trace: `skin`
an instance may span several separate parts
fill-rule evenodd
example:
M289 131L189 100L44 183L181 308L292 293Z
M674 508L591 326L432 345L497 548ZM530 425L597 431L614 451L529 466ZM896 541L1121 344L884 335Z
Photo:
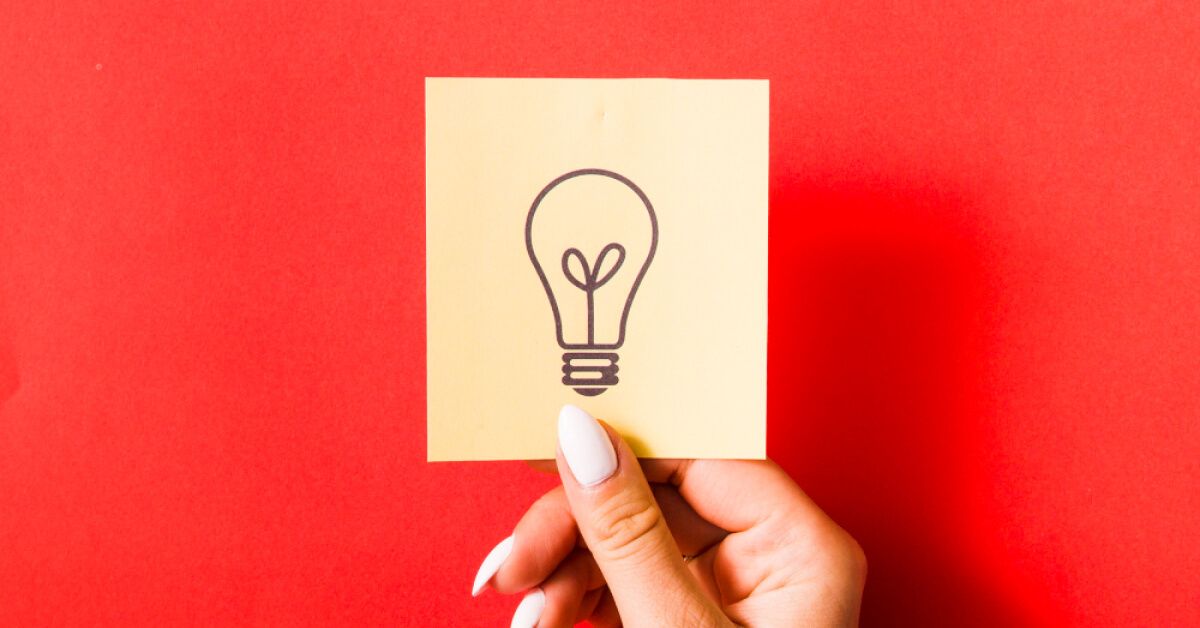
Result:
M547 597L539 628L570 626L585 620L596 626L857 626L866 569L864 553L851 536L823 513L775 463L768 461L697 460L638 460L617 433L605 424L619 461L616 472L605 480L587 488L576 482L560 451L555 462L530 463L537 468L557 472L563 483L534 502L515 528L513 552L489 583L499 593L514 594L540 586Z

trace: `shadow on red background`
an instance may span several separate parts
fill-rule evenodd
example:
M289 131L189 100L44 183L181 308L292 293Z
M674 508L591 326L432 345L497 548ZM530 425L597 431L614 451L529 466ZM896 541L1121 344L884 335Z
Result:
M781 183L772 194L769 386L770 454L862 544L871 564L862 618L867 625L1024 625L1030 622L995 573L965 534L988 528L976 497L986 479L973 462L982 454L971 392L978 382L986 271L972 242L969 202L943 190L882 189L871 182L830 185Z

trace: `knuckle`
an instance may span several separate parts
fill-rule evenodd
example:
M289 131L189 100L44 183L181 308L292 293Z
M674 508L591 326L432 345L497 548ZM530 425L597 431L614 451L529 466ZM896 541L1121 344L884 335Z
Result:
M860 584L865 583L868 571L868 561L865 553L860 544L852 538L850 538L851 551L852 557L852 568L857 577Z
M610 557L616 559L626 558L637 553L653 541L652 534L663 522L661 512L653 501L643 498L616 497L595 511L592 523L594 551L601 551Z
M865 583L868 567L866 555L860 544L849 534L843 530L839 530L839 537L836 542L831 543L831 548L835 548L833 554L834 564L848 583L852 583L861 588Z

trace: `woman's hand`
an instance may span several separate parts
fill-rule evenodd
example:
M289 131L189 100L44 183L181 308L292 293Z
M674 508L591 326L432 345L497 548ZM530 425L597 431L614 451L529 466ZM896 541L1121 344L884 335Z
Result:
M559 417L557 467L563 484L536 500L517 525L513 535L495 548L478 571L473 595L488 585L502 593L527 592L513 617L513 626L560 627L588 619L596 626L856 626L867 564L858 543L822 512L776 464L766 461L638 460L617 433L574 406L565 406Z

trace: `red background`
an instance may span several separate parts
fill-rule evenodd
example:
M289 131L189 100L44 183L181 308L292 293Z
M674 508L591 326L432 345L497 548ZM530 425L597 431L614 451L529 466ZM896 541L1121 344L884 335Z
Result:
M755 77L771 79L769 453L863 543L871 563L863 617L866 625L975 624L1200 625L1200 184L1200 13L1145 3L1110 2L1000 9L831 3L705 10L673 2L656 8L585 2L527 8L368 3L150 3L10 2L0 11L0 322L0 624L317 623L503 625L516 600L467 594L477 563L551 480L515 464L424 463L423 77L430 75Z

